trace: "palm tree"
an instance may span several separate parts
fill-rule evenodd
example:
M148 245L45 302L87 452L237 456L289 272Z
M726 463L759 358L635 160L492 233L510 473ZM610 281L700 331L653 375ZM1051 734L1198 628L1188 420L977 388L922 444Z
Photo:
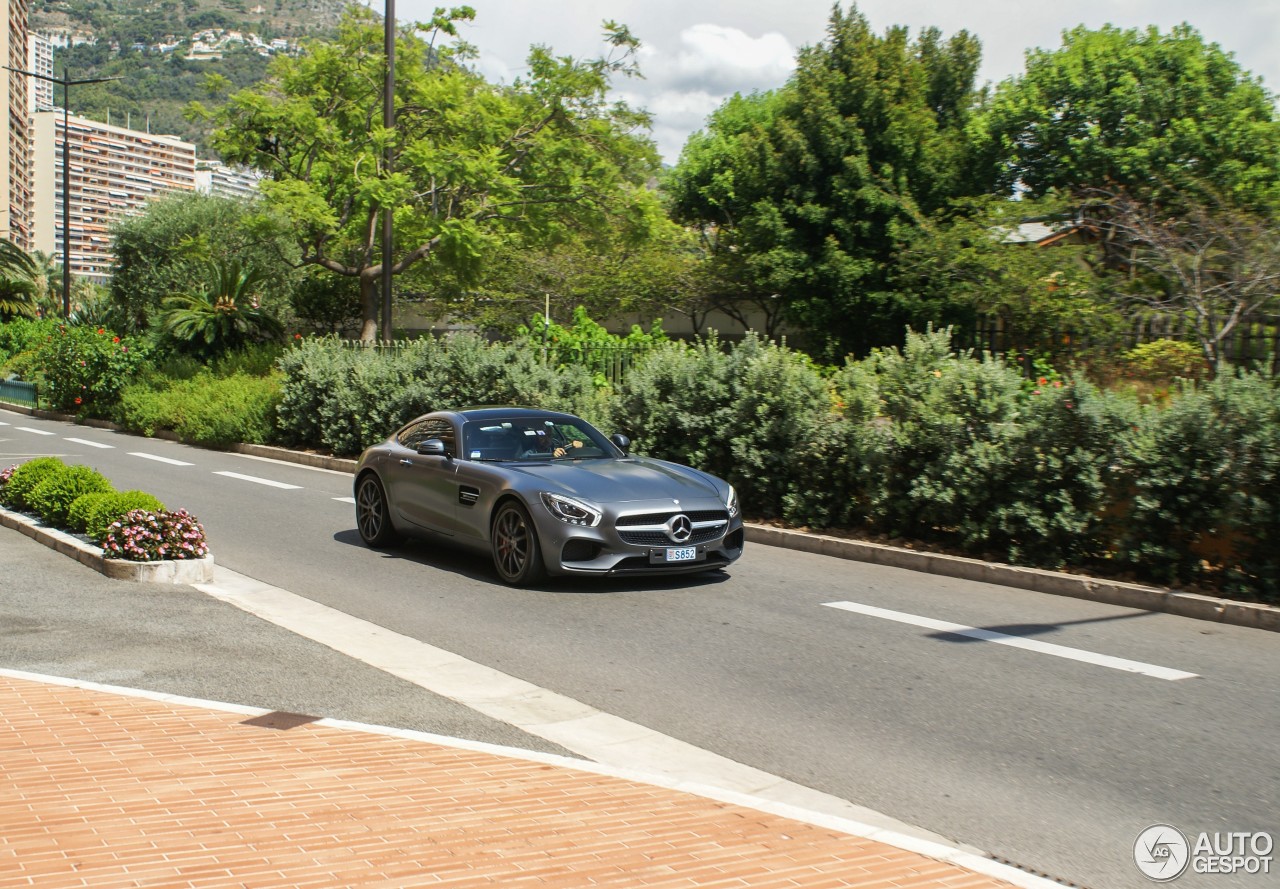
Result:
M176 295L165 300L164 332L185 350L206 357L213 357L251 343L278 338L283 332L283 325L259 305L255 292L267 277L257 270L243 268L238 260L217 259L209 261L210 287L198 293Z
M0 320L8 320L15 317L38 318L39 267L30 255L6 239L0 239Z

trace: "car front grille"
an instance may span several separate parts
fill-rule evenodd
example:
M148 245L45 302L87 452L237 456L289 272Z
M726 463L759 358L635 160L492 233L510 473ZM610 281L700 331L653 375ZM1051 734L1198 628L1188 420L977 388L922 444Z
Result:
M670 518L681 513L674 511L665 513L654 513L619 517L615 525L621 539L628 544L646 546L669 546L676 545L661 528ZM695 526L689 539L678 544L683 546L702 544L716 539L723 535L728 526L728 512L723 510L699 510L684 513ZM703 523L715 523L702 527L695 527Z

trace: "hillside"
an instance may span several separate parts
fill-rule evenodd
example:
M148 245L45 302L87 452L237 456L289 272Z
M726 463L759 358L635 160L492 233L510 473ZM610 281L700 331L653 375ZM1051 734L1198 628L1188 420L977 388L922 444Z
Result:
M60 78L65 68L72 80L113 77L117 80L72 87L69 111L86 117L156 133L172 134L196 143L207 157L208 126L185 120L182 111L192 99L215 105L203 88L204 75L216 72L231 81L235 90L262 80L272 53L306 38L331 35L347 0L83 0L32 0L30 30L73 46L54 46L54 69ZM200 48L195 39L201 33L208 58L199 60L187 57ZM56 87L55 104L62 106L62 89ZM244 42L229 41L229 32L237 32Z

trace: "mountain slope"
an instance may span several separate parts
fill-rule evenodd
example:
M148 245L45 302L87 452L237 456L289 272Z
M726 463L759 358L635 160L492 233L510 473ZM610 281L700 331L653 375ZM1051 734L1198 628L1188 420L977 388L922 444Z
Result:
M188 57L198 32L211 31L210 39L232 32L256 36L261 44L281 39L294 43L309 37L331 36L347 0L121 0L33 0L30 18L31 31L74 46L54 48L54 70L59 78L65 71L71 80L117 78L108 82L72 86L69 107L71 113L139 130L176 135L200 146L202 156L207 156L208 125L185 120L182 111L194 99L216 108L220 100L211 98L202 86L206 75L214 72L230 80L233 91L260 81L265 75L270 57L248 43L224 44L222 58L197 61ZM63 89L55 86L55 105L63 105Z

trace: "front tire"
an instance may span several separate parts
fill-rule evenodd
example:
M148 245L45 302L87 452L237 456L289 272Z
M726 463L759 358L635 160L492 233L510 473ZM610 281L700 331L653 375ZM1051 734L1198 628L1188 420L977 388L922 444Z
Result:
M509 500L500 507L493 521L491 539L493 562L498 575L504 583L514 586L522 586L536 582L544 576L544 569L536 532L527 512L521 504Z
M369 474L361 479L357 488L356 499L356 512L357 528L361 538L368 547L376 549L387 547L397 542L398 536L395 532L390 518L388 502L383 488L376 476Z

